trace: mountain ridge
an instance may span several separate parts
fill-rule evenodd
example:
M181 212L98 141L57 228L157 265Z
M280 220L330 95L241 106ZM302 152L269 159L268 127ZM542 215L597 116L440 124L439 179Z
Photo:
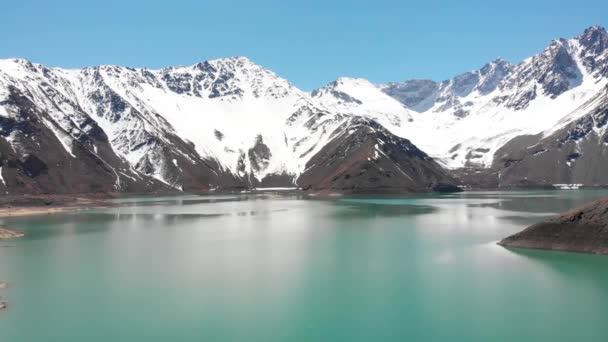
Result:
M603 88L607 85L608 59L608 35L602 27L592 26L575 38L554 40L541 52L515 65L499 58L485 64L480 69L460 74L446 81L417 80L376 84L364 79L343 77L311 92L304 92L285 79L245 57L233 57L204 61L188 66L171 66L158 69L136 68L108 65L75 69L50 68L22 59L0 59L0 118L3 165L13 165L27 178L26 159L36 157L47 167L44 172L51 172L40 143L61 147L60 164L67 158L77 158L74 151L86 151L94 160L100 149L106 153L96 159L113 175L114 183L102 181L104 191L145 191L162 188L190 191L209 191L215 189L242 189L267 186L298 186L306 178L306 188L319 188L309 180L331 171L330 165L314 165L316 177L301 177L312 172L310 162L329 150L342 152L338 159L333 158L331 165L346 165L354 150L331 145L372 140L359 127L366 124L383 143L405 139L429 156L422 168L436 175L430 182L426 176L413 171L378 183L377 188L390 188L392 184L408 184L402 190L423 191L432 188L432 183L454 181L454 170L460 168L479 168L501 174L508 171L512 178L508 184L518 184L527 174L499 161L513 158L504 156L517 152L520 145L510 142L523 136L535 137L529 143L538 144L555 132L590 115L588 120L596 120L597 111L603 112ZM405 149L399 155L382 162L380 168L399 168L397 164L414 162ZM19 126L34 118L41 123L30 136L19 131ZM603 145L599 143L599 153L571 152L604 158ZM124 189L115 184L132 182L146 184ZM341 140L335 138L346 131L359 136ZM341 188L333 181L323 183L329 188ZM605 180L596 177L585 181L594 184ZM420 187L404 181L412 176ZM34 187L38 191L49 191L49 187ZM558 179L566 182L575 178L565 176ZM35 191L22 185L22 192ZM77 191L65 185L64 192ZM36 143L36 134L43 138ZM588 134L603 134L596 130Z

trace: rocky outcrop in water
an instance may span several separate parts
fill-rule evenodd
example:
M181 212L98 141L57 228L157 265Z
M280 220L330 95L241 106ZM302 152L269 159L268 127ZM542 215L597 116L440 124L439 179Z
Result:
M523 231L502 240L497 244L507 247L540 249L555 250L608 255L608 198L606 198L569 211L531 226Z

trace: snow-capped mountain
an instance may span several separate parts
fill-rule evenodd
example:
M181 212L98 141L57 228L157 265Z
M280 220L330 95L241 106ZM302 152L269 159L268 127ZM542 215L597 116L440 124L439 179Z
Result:
M437 82L430 80L409 80L399 84L395 82L380 86L385 93L399 101L416 112L425 112L431 109L435 112L445 112L451 110L452 114L458 117L465 117L468 113L466 107L471 105L461 100L474 92L480 95L486 95L494 91L500 83L513 69L513 65L501 58L497 59L484 65L481 69L464 73L453 78L442 82Z
M542 52L515 65L499 58L474 71L464 73L446 81L416 80L378 85L363 79L342 78L310 93L302 91L271 71L243 57L219 59L186 66L157 69L102 66L79 69L50 68L21 59L0 60L0 190L9 193L38 192L153 191L167 188L202 191L218 188L297 186L313 189L364 190L383 189L419 191L455 181L447 169L470 167L493 169L514 183L516 177L527 177L515 155L523 145L545 144L556 134L583 129L585 138L601 152L576 154L604 156L605 143L595 145L592 134L601 138L603 126L598 124L604 109L608 76L608 33L595 25L576 38L555 40ZM551 178L550 182L573 180L570 176ZM564 164L571 167L583 157ZM534 164L535 158L527 157L526 162ZM561 149L564 144L545 148ZM584 143L573 149L583 149ZM584 182L601 181L594 178Z
M383 92L379 87L364 79L341 78L324 87L313 91L311 95L314 101L322 105L335 112L363 116L377 121L383 124L391 126L400 126L412 120L412 115L405 105Z
M580 36L570 39L559 39L552 41L544 51L515 65L499 58L474 71L465 73L443 82L436 82L429 80L412 80L401 83L390 83L375 86L410 110L411 121L406 123L389 128L398 135L406 137L423 150L439 160L450 169L469 166L490 167L495 159L495 152L513 138L524 135L535 135L546 131L550 133L587 114L590 109L585 104L597 96L607 83L608 35L604 28L594 26L589 28ZM369 87L365 85L356 90L342 89L340 98L356 97L356 92ZM382 112L385 106L378 106L377 110L366 108L372 112ZM374 101L368 101L367 106L373 105Z
M608 86L581 106L574 116L565 117L560 124L548 130L533 136L521 136L511 140L497 151L493 165L494 169L499 171L498 175L501 186L520 186L530 182L537 186L549 186L553 184L581 184L591 186L605 186L608 182L608 111ZM586 112L582 117L579 112Z
M103 66L73 70L50 68L21 59L0 61L1 116L7 120L32 121L24 115L23 101L35 111L45 129L49 130L44 140L32 146L31 140L41 139L36 133L27 134L14 123L1 123L4 131L2 135L7 143L4 161L18 169L9 172L5 178L8 191L23 187L21 179L28 179L29 172L18 161L36 157L46 175L54 168L46 158L43 145L49 140L59 143L62 157L79 160L76 150L93 155L108 171L109 181L102 181L104 191L142 191L164 187L187 190L207 190L217 188L240 188L262 186L295 186L297 177L312 167L307 162L352 124L357 112L332 110L270 71L242 57L210 61L184 67L171 67L158 70L138 69L115 66ZM403 112L392 114L388 111L382 114L398 117L407 112L399 103L387 97ZM50 186L42 186L34 182L36 191L51 191ZM65 181L63 192L76 191ZM126 186L130 182L147 185L142 187ZM84 186L77 191L95 191Z

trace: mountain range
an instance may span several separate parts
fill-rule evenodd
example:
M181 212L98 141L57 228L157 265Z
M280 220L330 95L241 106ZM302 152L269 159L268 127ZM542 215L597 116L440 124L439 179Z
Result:
M417 79L377 85L365 79L342 78L311 92L302 91L283 78L244 57L218 59L189 66L169 67L157 70L106 65L79 69L51 68L22 59L0 59L0 192L11 194L178 191L198 192L276 187L296 187L310 191L379 192L413 192L454 189L454 185L492 188L545 187L559 184L608 185L608 71L608 34L603 27L592 26L575 38L554 40L541 52L514 65L500 57L474 70L441 82Z

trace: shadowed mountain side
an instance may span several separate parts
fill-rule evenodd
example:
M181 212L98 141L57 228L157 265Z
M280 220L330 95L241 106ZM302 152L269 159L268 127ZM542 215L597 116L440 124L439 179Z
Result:
M406 139L397 137L375 122L362 119L354 119L343 127L339 127L334 133L335 137L318 153L308 162L306 170L298 179L298 185L307 190L317 190L356 192L423 192L441 188L447 190L459 190L455 188L451 188L447 185L454 182L453 178L431 158Z

